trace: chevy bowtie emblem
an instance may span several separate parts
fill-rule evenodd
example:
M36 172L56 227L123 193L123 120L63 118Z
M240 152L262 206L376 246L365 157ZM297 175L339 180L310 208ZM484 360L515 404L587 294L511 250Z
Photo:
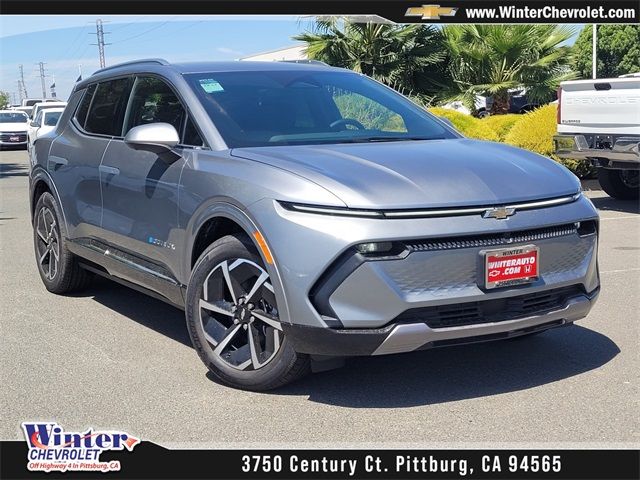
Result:
M497 208L492 208L485 211L482 215L483 218L487 218L504 219L515 214L515 208L503 207L495 207Z
M422 20L438 20L442 16L454 16L458 9L449 7L441 7L438 5L423 5L420 7L411 7L406 10L405 16L416 16L421 17Z

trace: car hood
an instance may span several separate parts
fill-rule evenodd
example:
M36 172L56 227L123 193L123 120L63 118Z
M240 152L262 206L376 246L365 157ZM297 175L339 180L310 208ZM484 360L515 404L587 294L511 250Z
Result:
M468 139L449 139L443 140L387 142L328 145L256 147L232 149L232 155L269 164L307 178L332 192L351 208L401 209L493 205L541 199L573 194L579 191L580 185L578 179L566 169L552 160L530 152L502 144ZM306 203L314 203L312 199L300 199Z
M27 131L28 125L28 123L0 123L0 132L20 132Z

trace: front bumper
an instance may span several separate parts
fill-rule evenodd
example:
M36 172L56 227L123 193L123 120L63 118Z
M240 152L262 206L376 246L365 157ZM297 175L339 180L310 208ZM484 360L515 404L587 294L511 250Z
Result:
M284 325L284 331L296 350L302 353L330 356L362 356L400 353L439 347L481 342L511 338L549 329L568 325L586 316L597 299L598 290L589 294L583 293L568 298L562 307L541 314L509 320L445 328L431 328L424 322L417 322L402 324L393 324L380 329L333 329L288 325Z
M319 355L367 355L386 352L399 338L415 337L411 344L400 347L402 352L463 338L525 333L532 328L548 328L573 321L586 315L595 297L589 296L599 288L597 264L597 213L592 203L584 196L571 203L545 208L518 211L515 215L502 220L484 218L480 215L401 219L377 219L344 217L287 210L272 200L264 199L250 206L259 231L263 232L275 261L269 272L275 284L280 318L296 349ZM500 238L514 247L532 243L540 248L540 278L529 284L487 290L482 284L481 253L488 246L501 248ZM361 243L385 241L413 244L410 253L393 258L353 261L354 246ZM427 321L431 310L478 305L486 301L493 302L490 310L480 310L471 325L464 322L434 326ZM494 313L504 311L516 297L551 293L569 287L577 289L572 295L538 310L518 309L499 319ZM594 226L588 233L577 230L577 222Z
M614 139L610 139L612 144L612 149L601 148L603 149L591 148L594 141L593 137L590 142L585 135L578 135L557 135L553 138L556 155L561 158L590 160L596 166L604 168L626 168L633 169L640 168L640 153L639 149L640 141L640 137L634 136L625 136Z

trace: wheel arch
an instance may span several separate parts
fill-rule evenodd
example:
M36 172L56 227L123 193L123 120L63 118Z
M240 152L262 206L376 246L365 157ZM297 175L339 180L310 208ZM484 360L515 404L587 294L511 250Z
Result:
M214 242L225 235L236 234L244 234L251 241L261 258L271 278L271 282L275 289L281 321L290 323L286 296L276 262L272 257L268 262L263 249L264 245L259 244L257 238L261 238L266 244L266 248L270 256L269 240L257 223L247 212L234 204L225 202L217 202L204 209L193 217L191 224L187 229L187 241L186 256L184 260L186 279L190 277L198 259L204 250Z
M54 196L62 215L62 219L65 224L65 228L67 225L66 216L61 202L59 194L55 185L49 174L43 169L36 166L31 173L30 206L30 211L32 223L34 217L36 205L38 200L43 193L47 192Z

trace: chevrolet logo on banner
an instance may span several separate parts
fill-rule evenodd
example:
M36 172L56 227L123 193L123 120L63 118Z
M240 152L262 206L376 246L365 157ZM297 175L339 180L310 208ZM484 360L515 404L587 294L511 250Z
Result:
M420 7L411 7L406 10L405 16L414 16L421 17L422 20L438 20L442 16L454 16L458 9L449 7L441 7L438 5L423 5Z

